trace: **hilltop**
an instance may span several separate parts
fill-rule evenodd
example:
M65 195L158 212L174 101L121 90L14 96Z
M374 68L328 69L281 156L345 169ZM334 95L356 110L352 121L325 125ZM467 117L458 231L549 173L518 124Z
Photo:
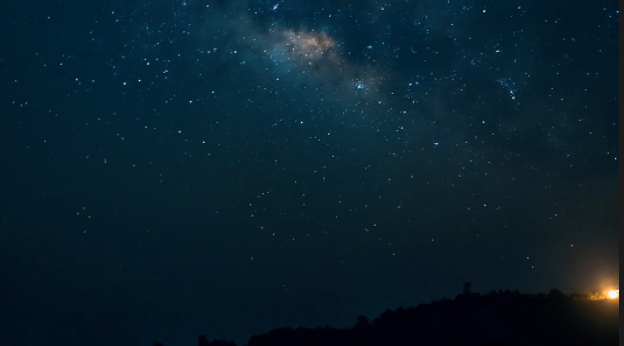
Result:
M352 328L338 329L327 326L314 328L279 328L260 335L252 336L246 346L336 346L352 345L367 346L450 345L481 346L528 345L618 345L619 300L593 300L581 295L565 295L554 288L547 294L522 294L517 291L495 291L482 295L466 290L452 300L446 299L412 307L386 311L371 321L366 316L359 316ZM210 341L204 336L200 336L198 346L236 346L233 342L218 340Z

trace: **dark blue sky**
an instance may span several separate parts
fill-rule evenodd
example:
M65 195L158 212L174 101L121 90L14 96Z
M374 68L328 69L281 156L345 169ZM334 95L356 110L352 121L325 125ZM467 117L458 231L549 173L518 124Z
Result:
M2 191L0 206L0 345L148 345L154 338L168 345L192 345L199 334L245 343L250 336L283 326L352 326L361 313L373 318L385 310L456 296L465 281L471 281L475 290L507 289L536 292L556 287L565 292L599 290L618 285L618 1L349 1L345 0L141 1L77 1L17 2L0 10L2 39L0 51L0 156Z

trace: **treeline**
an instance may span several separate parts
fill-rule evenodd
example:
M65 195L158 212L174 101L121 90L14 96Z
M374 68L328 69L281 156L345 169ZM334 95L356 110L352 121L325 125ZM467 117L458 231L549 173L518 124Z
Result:
M618 346L619 301L592 301L577 295L568 296L555 289L546 294L529 295L514 291L493 291L485 295L470 292L470 284L466 283L463 292L453 300L447 299L417 306L386 311L372 321L360 315L352 328L340 329L330 327L306 328L280 328L261 335L252 336L246 346L335 346L356 345L360 346L463 345L501 346L506 345L606 345ZM199 336L198 346L236 346L235 343L222 340L209 341L205 336ZM156 341L154 346L164 346Z

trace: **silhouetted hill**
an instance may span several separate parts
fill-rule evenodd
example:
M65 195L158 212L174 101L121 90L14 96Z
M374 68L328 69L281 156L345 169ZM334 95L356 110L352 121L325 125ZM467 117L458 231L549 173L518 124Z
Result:
M467 289L453 300L446 299L405 309L387 310L372 321L363 316L358 317L354 327L343 329L327 327L293 329L288 327L276 329L264 334L252 336L246 346L343 346L348 345L369 346L448 345L481 345L485 346L522 345L618 345L619 301L592 301L579 295L567 296L554 288L549 294L529 295L508 291L491 292L486 295L471 293L467 284ZM199 346L232 346L236 344L219 340L209 342L203 335L199 341Z

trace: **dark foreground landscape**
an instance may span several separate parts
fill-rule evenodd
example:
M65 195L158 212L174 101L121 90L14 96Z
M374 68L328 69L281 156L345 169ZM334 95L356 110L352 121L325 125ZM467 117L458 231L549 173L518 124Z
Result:
M401 346L416 345L481 345L485 346L524 345L618 345L619 299L592 299L588 296L579 294L565 295L555 288L547 294L528 295L510 291L492 291L485 295L471 292L468 284L462 293L453 300L447 299L413 307L388 310L371 321L365 316L358 317L352 328L340 329L327 326L315 328L279 328L264 334L252 336L246 346L305 346L360 345L364 346L391 345ZM233 342L218 340L210 341L205 335L198 338L198 346L236 346ZM169 346L155 341L153 346Z

